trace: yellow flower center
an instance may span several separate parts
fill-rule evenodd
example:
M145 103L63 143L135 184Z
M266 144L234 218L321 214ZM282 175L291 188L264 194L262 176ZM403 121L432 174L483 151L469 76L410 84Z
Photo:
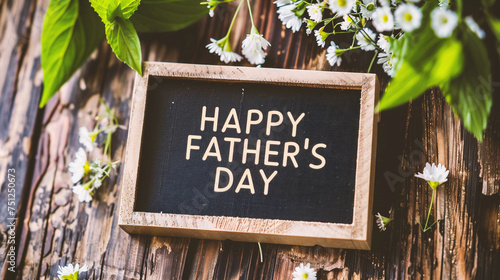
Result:
M347 1L345 0L338 0L338 3L340 7L345 7L347 5Z
M90 170L90 166L87 160L86 162L83 168L84 168L84 174L88 174L86 173L90 172L91 168Z
M302 278L305 279L309 278L308 277L308 275L309 274L306 273L302 274Z
M98 133L92 133L89 135L93 143L94 141L95 143L95 140L97 136Z
M387 22L389 18L387 15L384 15L382 18L383 22Z
M404 17L406 21L411 21L412 19L412 15L408 13L407 14L406 13Z
M445 24L449 21L448 20L447 18L443 18L442 21L443 24Z

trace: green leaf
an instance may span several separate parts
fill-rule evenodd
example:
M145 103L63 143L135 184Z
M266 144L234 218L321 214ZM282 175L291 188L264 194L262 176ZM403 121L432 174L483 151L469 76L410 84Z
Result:
M138 35L131 21L130 20L117 17L114 22L106 24L106 37L109 44L118 58L127 64L141 75L142 75L142 60L141 47Z
M138 9L130 19L138 32L168 32L182 29L192 24L200 19L208 13L209 9L207 9L206 5L200 5L200 0L142 0Z
M411 48L403 59L401 67L394 78L390 83L376 109L379 111L395 107L405 103L421 95L427 89L447 82L461 73L463 65L463 60L462 47L461 43L452 38L444 39L439 39L436 37L423 36L416 45Z
M100 43L104 34L103 26L97 15L90 6L88 1L84 0L52 0L49 5L43 25L41 42L42 46L41 62L44 75L44 84L42 97L40 103L40 107L43 107L46 103L60 88L83 64Z
M487 126L488 117L490 113L492 104L492 95L491 82L490 63L486 48L481 40L467 27L464 25L460 27L463 32L463 38L462 40L464 48L465 65L464 70L460 75L449 82L443 85L442 90L446 99L463 123L465 128L472 133L481 142L483 133Z
M129 19L134 13L137 9L141 1L139 0L89 0L91 5L101 18L102 22L106 24L113 21L113 18L110 18L108 15L112 14L119 7L121 17L125 19Z

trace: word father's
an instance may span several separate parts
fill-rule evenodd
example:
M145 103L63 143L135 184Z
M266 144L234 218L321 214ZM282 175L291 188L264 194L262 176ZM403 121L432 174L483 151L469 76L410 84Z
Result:
M241 151L241 164L247 164L248 154L254 155L254 164L275 167L281 166L286 167L291 163L295 169L299 166L296 157L301 151L301 146L298 142L288 141L283 143L278 140L265 140L258 139L251 144L248 138L226 137L219 139L214 135L206 147L201 147L196 143L203 139L201 135L188 135L186 149L186 160L191 160L193 154L199 154L204 162L210 157L215 157L219 163L224 159L229 163L233 162L235 150ZM267 113L267 118L263 124L264 115L259 109L251 109L247 111L246 124L242 128L236 109L232 107L220 131L224 133L229 130L234 130L237 134L241 134L244 127L244 134L249 135L252 131L252 127L265 125L265 135L270 136L273 129L283 125L285 117L281 111L272 110ZM225 192L231 189L234 180L232 171L225 167L217 167L214 185L214 192ZM217 132L219 127L219 107L215 107L211 116L207 116L207 107L203 106L201 114L200 131L204 131L211 122L213 132ZM237 194L242 189L248 189L251 194L255 194L253 179L250 169L246 168L234 190ZM312 146L310 151L316 162L308 163L311 169L322 169L326 163L326 159L318 153L318 149L324 149L328 146L322 142ZM296 138L300 122L304 119L306 113L302 113L296 117L289 111L285 113L291 125L291 137ZM270 182L278 175L278 169L267 175L262 168L259 173L264 184L264 195L268 195ZM222 172L227 174L228 180L226 186L220 186ZM303 150L309 150L309 138L304 138ZM221 153L220 144L222 140L228 148ZM263 149L263 158L259 155ZM192 152L197 150L201 152Z

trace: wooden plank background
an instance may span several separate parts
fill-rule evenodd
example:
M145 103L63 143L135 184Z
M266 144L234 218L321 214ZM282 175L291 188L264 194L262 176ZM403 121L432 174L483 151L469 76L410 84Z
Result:
M40 64L40 39L43 20L49 0L0 0L0 253L1 279L13 278L6 270L7 236L7 168L16 168L17 219L16 236L18 270L15 279L54 279L58 265L69 263L87 263L90 268L85 279L290 279L293 269L302 262L309 262L318 272L318 279L438 279L500 279L500 103L498 99L499 67L495 65L496 99L484 142L480 144L464 129L438 91L433 90L407 105L382 113L379 130L374 212L386 214L392 208L395 220L385 233L375 230L372 251L345 250L330 248L263 244L264 261L260 262L257 244L249 243L129 235L117 227L122 167L98 192L91 204L80 203L71 192L67 164L71 161L78 146L78 127L83 126L92 127L95 116L105 110L99 102L100 96L114 109L121 124L128 125L134 72L118 60L104 42L85 65L43 109L38 109L43 77ZM183 31L167 34L141 34L144 60L209 64L219 64L218 58L204 48L210 37L222 38L229 23L235 5L229 5L216 11L214 19L205 18L195 25ZM272 44L264 67L333 70L324 58L324 50L317 47L313 36L306 36L303 31L294 34L282 27L271 0L253 2L257 27ZM434 218L445 218L434 230L423 234L416 223L417 216L425 216L431 197L431 190L424 182L413 177L414 172L422 169L426 161L442 163L451 170L449 181L438 189ZM366 71L371 58L368 53L354 52L345 56L341 71ZM118 130L113 140L113 159L123 159L127 130ZM250 28L248 18L240 17L232 34L234 41L241 41ZM388 79L376 66L383 87ZM339 42L349 38L337 36L335 40Z

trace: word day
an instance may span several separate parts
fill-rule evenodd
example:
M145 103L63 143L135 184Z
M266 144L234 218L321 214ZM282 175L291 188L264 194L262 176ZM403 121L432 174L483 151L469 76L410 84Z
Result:
M205 161L209 158L214 158L219 162L226 161L230 163L235 160L235 151L241 151L240 164L245 165L249 163L248 156L253 155L253 164L271 167L283 167L292 166L297 169L299 165L297 158L302 151L309 151L315 160L309 163L308 167L314 170L322 169L326 164L326 158L320 154L321 149L326 149L328 145L321 143L311 145L308 137L299 143L295 141L265 140L260 139L252 140L248 138L230 137L220 137L220 133L225 133L231 130L239 134L249 135L253 132L257 133L257 126L265 130L265 136L271 136L272 130L284 125L285 116L291 125L288 129L292 138L296 137L299 126L306 114L302 113L296 116L289 111L285 114L276 110L270 110L265 114L257 109L249 109L246 113L246 124L241 125L236 109L231 108L220 129L219 136L212 136L206 146L201 147L203 136L194 134L188 135L186 143L186 160L192 160L195 156ZM214 192L225 192L231 189L234 181L234 177L230 169L223 167L217 167L214 185ZM213 114L208 115L206 106L203 106L201 111L200 126L200 131L210 131L219 132L219 106L212 110ZM239 193L241 189L248 189L250 193L255 194L254 182L251 170L246 168L236 186L235 192ZM261 168L259 174L264 184L264 195L268 194L270 183L278 173L278 169L267 173ZM229 177L225 186L220 186L222 172ZM221 146L225 148L221 152Z

